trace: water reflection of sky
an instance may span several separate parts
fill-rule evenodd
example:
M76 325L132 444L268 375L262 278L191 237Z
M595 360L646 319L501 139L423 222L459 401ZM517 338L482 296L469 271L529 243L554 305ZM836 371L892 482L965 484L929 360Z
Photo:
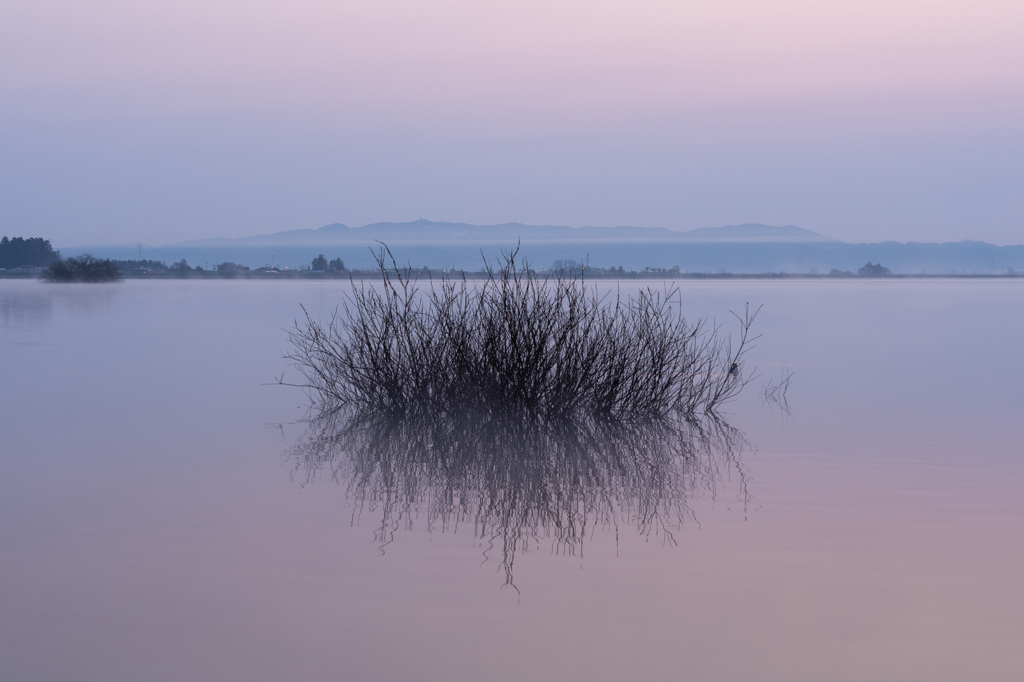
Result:
M0 327L43 327L49 319L52 312L53 302L51 297L37 294L20 295L12 291L5 291L0 288Z
M427 532L424 510L381 557L371 534L379 516L355 525L343 488L288 477L297 460L281 461L305 432L305 396L270 384L283 369L288 327L304 302L315 314L327 314L338 301L339 284L226 282L124 282L98 306L78 305L80 293L19 281L23 294L57 296L44 328L0 327L0 576L0 679L122 679L601 680L1018 680L1024 676L1021 646L1024 501L1019 419L1024 371L1018 349L1024 330L1018 310L1024 282L686 282L683 295L693 311L710 315L763 302L761 338L750 359L769 375L785 365L796 372L790 392L791 417L763 409L755 392L730 406L728 419L757 448L743 456L748 505L745 511L735 470L723 469L714 494L685 496L700 523L683 523L673 549L634 530L593 533L582 557L553 556L545 543L514 565L519 594L499 588L505 576L494 552L485 564L472 533Z
M34 280L7 279L0 281L0 328L13 329L36 329L46 327L51 321L55 306L75 315L93 316L110 309L111 300L119 291L111 285L70 286L55 284L44 284Z

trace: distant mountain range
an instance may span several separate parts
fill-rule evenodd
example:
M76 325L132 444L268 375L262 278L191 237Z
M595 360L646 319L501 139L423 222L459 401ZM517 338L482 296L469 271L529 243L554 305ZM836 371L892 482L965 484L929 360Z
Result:
M402 223L381 222L353 228L337 222L317 229L302 229L233 239L219 238L182 242L188 246L206 246L236 244L256 245L265 244L360 244L377 241L398 244L508 243L595 242L672 242L676 241L723 242L831 242L835 240L799 227L752 224L681 231L660 228L627 226L613 227L573 227L549 225L537 226L514 223L481 226L463 223L436 222L421 219L412 222Z
M795 226L748 224L682 231L648 227L593 227L539 226L511 223L484 226L461 223L435 222L423 219L405 223L377 223L360 227L332 224L316 229L303 229L231 239L213 238L157 247L143 247L142 257L172 263L185 258L190 264L207 266L228 261L255 267L266 265L297 268L306 267L321 252L329 259L341 257L349 268L365 268L373 265L372 251L384 241L402 265L479 269L483 258L492 259L519 245L521 254L540 269L560 260L588 261L595 267L621 266L629 270L679 267L683 273L828 273L832 270L855 271L868 262L881 263L897 274L1004 274L1024 271L1024 246L997 246L983 242L850 244ZM99 257L131 259L139 257L139 245L64 248L64 256L88 252Z

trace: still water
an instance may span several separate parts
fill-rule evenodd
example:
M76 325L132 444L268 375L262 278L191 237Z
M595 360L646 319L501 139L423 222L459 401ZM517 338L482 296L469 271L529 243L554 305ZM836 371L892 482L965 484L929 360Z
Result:
M748 359L766 380L790 369L789 416L761 403L759 379L725 411L735 433L671 488L683 501L664 525L643 524L649 487L616 487L622 515L590 514L580 542L542 527L552 518L536 515L514 560L514 581L493 533L436 513L427 489L381 537L382 505L346 485L352 465L331 457L315 476L308 465L307 399L300 390L275 385L275 378L298 379L285 360L287 329L305 306L316 316L331 312L347 284L318 282L139 282L84 287L0 280L0 680L925 680L1024 680L1024 462L1020 416L1024 400L1024 280L683 282L686 310L732 324L728 311L763 304L757 327L763 335Z

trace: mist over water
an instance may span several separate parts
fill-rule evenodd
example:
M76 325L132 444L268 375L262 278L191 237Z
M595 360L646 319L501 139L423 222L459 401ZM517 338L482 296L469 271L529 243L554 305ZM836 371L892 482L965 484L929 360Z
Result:
M1024 547L1016 540L1024 513L1018 418L1024 374L1019 352L1024 281L681 282L684 311L730 324L729 312L764 304L748 363L762 374L722 415L745 443L739 459L677 449L675 460L659 459L650 430L603 450L566 445L596 438L530 440L536 459L508 456L509 440L472 423L459 440L442 441L447 425L414 425L359 434L312 455L320 436L301 391L274 384L287 365L288 327L307 310L325 318L340 301L347 282L159 281L70 287L0 280L0 413L4 417L0 468L0 679L162 679L504 679L1016 680L1024 671L1019 644ZM759 384L792 369L789 417L761 404ZM652 510L670 511L672 542L643 530ZM647 469L625 469L625 452L647 452ZM452 469L452 443L476 468ZM398 525L382 552L380 530ZM544 467L568 461L563 479ZM514 568L502 548L515 547ZM515 589L503 589L513 569Z

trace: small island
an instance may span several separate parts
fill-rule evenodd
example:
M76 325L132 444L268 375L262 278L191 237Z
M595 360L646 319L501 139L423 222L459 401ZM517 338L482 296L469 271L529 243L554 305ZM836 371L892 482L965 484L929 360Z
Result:
M121 271L110 259L99 259L87 254L77 258L67 258L52 264L42 272L42 277L45 281L54 282L86 282L91 283L120 281L122 278Z

